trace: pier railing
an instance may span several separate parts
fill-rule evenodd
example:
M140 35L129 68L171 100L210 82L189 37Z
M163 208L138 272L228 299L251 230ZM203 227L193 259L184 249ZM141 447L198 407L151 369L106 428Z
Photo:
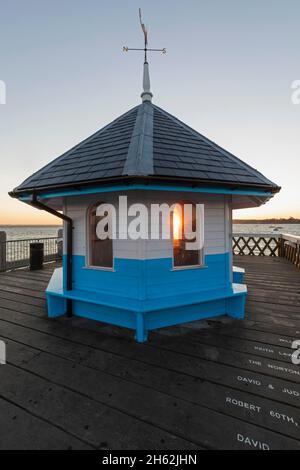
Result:
M233 233L233 254L236 255L281 257L286 259L300 269L300 237L288 234L252 233ZM0 232L0 272L29 266L30 256L30 244L37 242L43 243L44 247L44 261L49 262L61 259L62 253L62 232L60 229L57 237L53 237L17 240L6 240L6 236L5 232Z
M233 236L233 253L236 255L268 256L278 256L278 242L281 234L278 235L262 233L234 233Z
M30 247L31 243L42 243L44 247L44 262L51 262L60 259L62 255L62 240L61 236L18 240L6 240L5 232L0 232L0 272L16 269L29 266L30 258Z
M253 233L233 233L233 255L268 256L275 256L284 258L293 263L296 267L300 268L300 237L288 234Z
M282 234L279 240L278 252L278 256L285 258L291 262L300 269L300 237L288 234Z

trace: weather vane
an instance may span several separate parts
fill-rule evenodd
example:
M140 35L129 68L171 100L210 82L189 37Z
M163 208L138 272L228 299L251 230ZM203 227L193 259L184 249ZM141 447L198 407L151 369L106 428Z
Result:
M126 46L122 47L124 52L133 51L144 51L144 62L147 63L147 53L148 51L153 52L160 52L164 54L166 54L166 50L165 48L161 49L156 49L148 48L148 33L147 29L145 25L142 21L142 17L141 10L139 7L139 15L140 23L144 36L144 48L130 48Z

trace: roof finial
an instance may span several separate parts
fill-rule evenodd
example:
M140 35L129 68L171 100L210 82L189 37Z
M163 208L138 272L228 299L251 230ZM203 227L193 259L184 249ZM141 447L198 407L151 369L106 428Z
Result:
M166 53L166 48L160 49L150 49L146 46L148 46L148 31L145 25L142 21L141 9L139 7L139 15L140 23L144 36L144 49L136 48L129 48L125 46L123 47L123 51L127 52L131 50L144 51L144 55L143 78L143 91L141 97L143 102L148 101L152 101L153 95L150 90L150 82L149 65L147 59L147 51L158 51L164 54Z

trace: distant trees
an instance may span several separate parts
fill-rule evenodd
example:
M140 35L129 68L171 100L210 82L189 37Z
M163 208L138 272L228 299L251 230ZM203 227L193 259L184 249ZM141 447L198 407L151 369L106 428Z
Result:
M233 220L233 223L238 224L300 224L300 219L298 218L291 217L287 218L280 218L260 219L249 219L245 220L239 219Z

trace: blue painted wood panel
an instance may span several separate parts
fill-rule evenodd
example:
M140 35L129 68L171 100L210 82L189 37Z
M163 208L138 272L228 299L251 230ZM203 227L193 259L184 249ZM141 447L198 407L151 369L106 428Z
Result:
M86 261L84 256L73 256L73 276L74 282L73 287L77 290L89 291L122 296L135 299L153 299L176 294L189 294L199 292L204 292L209 290L220 291L230 287L230 261L229 252L224 254L208 255L205 258L205 266L203 267L189 269L173 269L172 264L172 259L168 258L145 260L123 259L114 259L114 271L98 269L86 268Z

